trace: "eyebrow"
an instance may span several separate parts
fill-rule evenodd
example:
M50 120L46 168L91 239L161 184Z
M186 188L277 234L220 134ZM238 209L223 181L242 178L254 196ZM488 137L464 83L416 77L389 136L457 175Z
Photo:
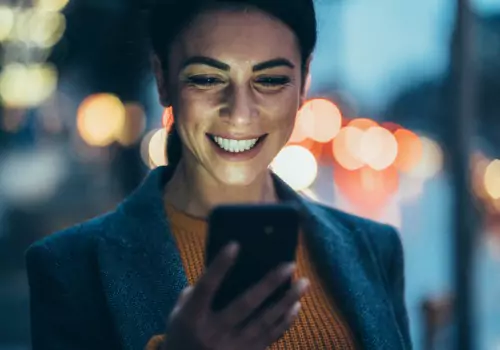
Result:
M185 60L182 66L184 68L190 65L194 65L198 64L205 65L221 70L226 71L230 71L230 66L227 64L215 59L209 57L203 56L194 56ZM296 66L289 60L284 58L276 58L271 60L270 60L257 64L253 66L252 71L255 72L267 69L284 66L292 69Z
M253 72L259 71L272 68L286 66L284 67L288 67L292 69L295 67L292 63L292 62L287 59L283 58L278 58L274 59L257 64L253 67Z
M230 70L230 66L218 60L211 58L203 56L193 56L184 61L183 65L181 66L184 68L190 65L194 65L198 64L210 66L221 70L228 71Z

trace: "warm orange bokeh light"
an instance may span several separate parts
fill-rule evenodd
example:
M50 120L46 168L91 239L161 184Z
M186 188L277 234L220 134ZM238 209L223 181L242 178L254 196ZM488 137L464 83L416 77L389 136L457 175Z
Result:
M334 179L340 193L356 207L364 211L373 213L378 210L382 210L384 206L398 190L399 186L399 175L396 169L392 166L380 171L375 170L368 166L355 170L348 170L338 166L334 170Z
M479 152L478 152L473 154L471 158L472 178L472 185L475 195L484 200L489 200L491 199L485 187L484 178L485 173L488 166L490 163L492 161Z
M381 127L378 126L372 127L364 131L360 144L360 157L364 163L376 170L382 170L393 164L398 152L398 145L394 136L390 131Z
M396 123L392 122L383 122L381 125L382 127L386 129L392 133L394 133L398 130L403 128L402 126Z
M313 139L318 142L325 143L330 141L339 133L342 123L342 116L338 107L333 103L325 99L312 99L304 104L300 110L297 119L296 127L300 128L300 130L296 131L294 137L295 139L299 139L300 133L304 133L306 137Z
M124 146L130 146L134 144L139 141L146 128L146 117L145 112L141 105L134 103L126 103L125 106L125 117L124 122L121 129L117 132L116 138L119 143Z
M419 136L422 147L422 156L420 160L408 173L408 175L414 177L422 179L429 179L435 176L443 169L444 159L444 154L442 149L440 145L435 141L429 138L423 136Z
M500 200L500 160L496 159L491 162L487 167L485 171L484 178L484 187L487 193L492 199L496 200Z
M423 150L422 142L418 136L414 133L408 130L404 129L400 129L393 133L398 145L398 153L395 161L395 165L400 171L405 172L410 172L413 168L419 164L422 158Z
M89 96L80 105L77 112L77 128L83 140L89 145L101 147L107 146L116 140L117 134L122 130L125 119L125 108L119 98L114 95L102 93Z
M354 119L348 123L348 126L357 128L363 131L364 131L372 127L374 127L378 126L378 123L370 119L366 118L356 118L358 119Z
M333 141L332 145L334 158L341 166L347 170L355 170L360 168L365 164L359 156L361 152L359 148L363 135L363 131L355 127L347 126L342 129Z

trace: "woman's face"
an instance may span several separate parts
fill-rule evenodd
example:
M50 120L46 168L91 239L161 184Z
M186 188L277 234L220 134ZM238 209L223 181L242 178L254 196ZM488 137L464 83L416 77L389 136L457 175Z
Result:
M294 33L283 23L259 11L238 11L218 10L204 13L197 17L172 45L168 65L166 92L168 101L172 105L179 134L183 142L183 157L185 162L218 182L230 185L248 185L266 170L268 166L290 137L302 96L302 79L300 50Z

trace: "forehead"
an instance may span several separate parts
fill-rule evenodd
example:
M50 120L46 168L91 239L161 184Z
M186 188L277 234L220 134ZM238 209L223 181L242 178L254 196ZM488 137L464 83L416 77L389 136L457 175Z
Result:
M284 57L296 62L300 62L300 52L296 38L291 29L282 22L266 14L256 10L243 11L213 10L201 14L194 19L174 44L172 54L187 57L194 55L202 55L212 57L228 63L246 61L253 64L278 57Z

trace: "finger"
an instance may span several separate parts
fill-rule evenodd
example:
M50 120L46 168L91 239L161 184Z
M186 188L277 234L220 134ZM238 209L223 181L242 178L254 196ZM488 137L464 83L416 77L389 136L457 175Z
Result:
M292 277L292 275L295 270L295 263L287 264L270 272L258 283L245 292L234 301L224 310L219 315L221 322L230 327L238 324L248 318L256 308L260 305L279 287L287 280Z
M184 305L191 295L193 290L193 287L191 286L187 286L189 287L184 288L181 293L179 297L178 302L177 304L181 306Z
M231 267L234 264L239 248L238 244L232 243L227 246L219 253L193 288L192 296L189 300L190 307L205 309L210 307L210 303L220 284Z
M276 341L291 327L298 316L301 308L301 302L296 302L292 307L286 314L282 321L277 324L268 332L267 339L267 344L271 344Z
M265 349L267 347L276 341L291 327L293 323L297 318L301 308L301 302L296 302L285 314L280 320L280 321L272 325L266 327L262 327L260 332L253 330L249 332L245 332L244 336L244 340L249 343L256 344L259 349L262 345Z
M307 288L308 282L305 278L296 283L283 299L269 309L264 311L260 316L248 324L243 331L248 339L254 338L257 336L266 338L266 337L276 326L279 323L284 319L286 319L286 315L294 308Z
M283 315L287 313L300 299L304 295L307 290L309 286L309 281L306 279L301 279L293 285L291 289L287 293L280 301L268 309L263 312L261 316L257 318L254 322L261 325L260 327L261 329L263 324L265 328L273 325L281 319Z

